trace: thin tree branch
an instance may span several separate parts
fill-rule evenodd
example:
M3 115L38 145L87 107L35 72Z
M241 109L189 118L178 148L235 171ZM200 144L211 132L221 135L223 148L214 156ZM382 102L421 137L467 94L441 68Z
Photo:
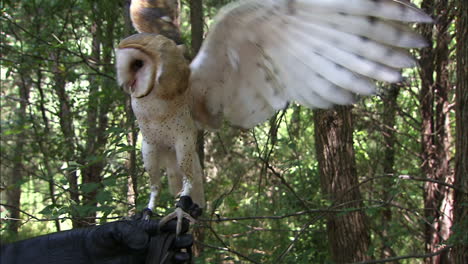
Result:
M448 183L432 179L428 178L423 178L415 177L408 175L399 175L398 177L399 179L408 180L418 181L425 182L430 182L445 186L453 189L465 194L468 194L467 192L456 186Z
M198 241L193 242L196 244L202 245L201 246L218 250L224 251L235 254L236 255L252 263L260 264L260 262L258 262L238 252L227 247L220 247L207 244Z
M443 248L437 251L431 253L423 254L414 254L402 256L394 257L383 259L377 260L373 260L361 262L356 262L351 264L370 264L381 263L392 262L401 260L406 259L425 258L427 258L442 254L443 253L447 250L451 249L454 245L448 245Z
M95 220L102 219L108 219L112 220L117 219L122 219L122 217L121 216L111 217L82 217L78 218L74 217L67 217L47 218L39 218L29 213L14 206L8 205L9 204L0 203L0 206L6 207L11 209L16 210L25 215L29 217L30 218L25 220L23 219L3 218L1 219L4 220L24 221L28 222L32 219L39 222L45 222L61 220L73 220L92 219L97 219Z
M255 263L260 263L256 261L255 261L235 250L229 247L229 245L224 242L215 231L211 226L206 227L208 228L219 242L223 244L224 247L219 247L215 246L207 245L199 241L196 241L194 242L203 246L207 246L207 247L225 251L230 252L237 255L238 256L250 261L250 262Z

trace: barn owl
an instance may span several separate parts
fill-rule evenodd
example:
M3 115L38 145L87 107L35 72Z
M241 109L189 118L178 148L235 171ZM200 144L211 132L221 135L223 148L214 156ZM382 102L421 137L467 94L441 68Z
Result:
M151 177L151 196L148 208L152 209L159 190L161 165L167 169L171 191L183 198L192 197L194 202L202 207L205 203L201 168L196 150L196 133L198 128L218 129L224 118L235 126L250 128L263 122L292 101L311 108L329 108L336 104L341 105L352 104L356 99L356 95L369 95L375 92L374 80L394 83L402 80L399 69L415 66L415 62L406 49L426 47L427 43L421 36L411 30L407 23L430 23L432 19L416 7L399 0L246 0L229 4L220 10L198 54L191 63L187 64L175 43L162 35L147 33L133 35L121 41L116 51L118 81L131 96L132 106L143 135L142 151L145 167ZM187 208L178 208L169 218L177 216L179 223L183 217L191 218Z

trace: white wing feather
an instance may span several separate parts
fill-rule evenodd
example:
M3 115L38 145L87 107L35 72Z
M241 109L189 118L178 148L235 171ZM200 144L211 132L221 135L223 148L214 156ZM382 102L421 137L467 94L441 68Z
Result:
M336 104L349 104L354 102L355 94L368 95L375 91L375 84L371 79L390 82L396 82L400 80L399 68L412 67L415 63L405 48L416 48L425 47L426 43L422 37L412 31L404 22L429 22L433 20L420 10L410 4L396 0L245 0L228 5L220 11L212 28L199 53L190 66L192 70L190 84L195 100L203 100L208 111L212 115L223 114L232 124L248 128L264 121L273 115L276 111L285 107L290 100L312 108L326 108Z

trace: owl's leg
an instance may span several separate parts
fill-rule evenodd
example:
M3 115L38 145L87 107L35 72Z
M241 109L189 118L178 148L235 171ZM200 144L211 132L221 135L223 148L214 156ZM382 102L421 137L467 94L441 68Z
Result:
M152 211L154 209L161 185L160 180L161 177L160 162L158 155L157 147L153 145L148 143L144 139L142 145L142 150L143 158L145 169L148 173L150 177L150 198L147 207L143 212L144 216L142 217L147 220L151 217Z
M192 187L190 194L193 199L194 203L199 204L200 208L204 208L205 206L205 196L203 182L203 173L201 165L199 158L198 153L194 152L192 166L193 170Z
M182 189L180 193L180 200L178 201L176 210L162 219L160 223L164 224L173 218L177 218L177 227L176 234L179 234L181 229L183 218L185 218L194 224L195 218L201 215L201 208L197 204L193 203L192 199L190 196L192 189L193 179L192 175L197 172L193 172L198 168L193 168L193 162L198 161L198 157L195 151L195 140L188 140L191 138L183 138L186 140L177 141L175 146L176 154L177 168L182 176Z
M175 152L170 155L166 163L166 171L170 193L175 197L179 195L180 190L182 189L182 183L183 175L181 171L177 165L177 162Z

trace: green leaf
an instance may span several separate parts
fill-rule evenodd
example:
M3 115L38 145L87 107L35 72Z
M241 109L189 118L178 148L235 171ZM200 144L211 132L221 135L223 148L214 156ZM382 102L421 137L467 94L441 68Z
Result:
M112 202L113 198L112 199L112 194L110 192L103 190L104 191L99 191L96 196L96 201L101 204L105 204L109 202Z
M84 193L90 193L95 191L102 186L98 183L85 183L80 185L80 190Z

